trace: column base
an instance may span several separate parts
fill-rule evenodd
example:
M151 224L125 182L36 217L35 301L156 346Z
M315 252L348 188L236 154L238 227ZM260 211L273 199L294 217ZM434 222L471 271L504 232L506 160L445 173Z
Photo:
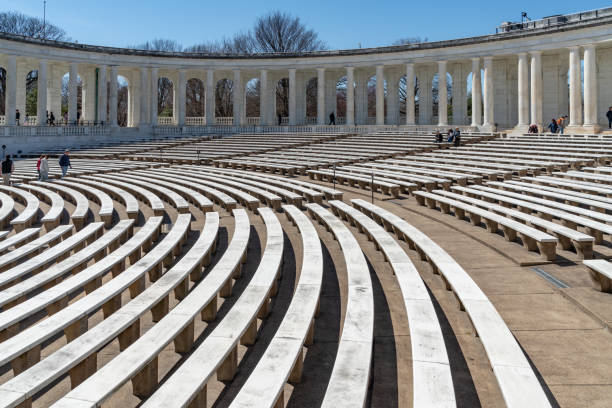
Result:
M509 133L509 134L517 136L518 135L519 136L528 133L529 127L529 125L516 125Z
M478 126L478 128L480 132L495 132L496 130L496 129L495 125L489 124L484 124L480 126Z
M564 134L596 134L601 132L601 126L597 124L593 125L568 125L564 130Z

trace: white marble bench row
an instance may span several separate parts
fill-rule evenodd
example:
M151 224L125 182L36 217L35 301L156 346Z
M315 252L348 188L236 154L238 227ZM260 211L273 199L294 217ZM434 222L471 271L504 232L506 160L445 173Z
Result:
M134 222L133 220L121 220L113 228L96 240L87 244L84 248L56 264L51 266L21 282L16 283L9 288L0 292L0 307L5 310L23 301L33 291L43 286L47 289L51 288L55 282L65 275L71 273L75 273L80 269L84 269L88 261L92 259L99 261L105 256L107 252L111 252L128 239L130 228ZM5 275L0 275L0 279L5 279ZM17 267L22 267L22 263Z
M0 228L5 228L7 220L11 218L15 210L15 204L14 200L10 195L0 192Z
M37 255L30 258L9 269L5 269L0 275L0 290L4 290L18 281L24 278L29 274L34 274L38 271L44 270L46 266L70 256L72 251L81 249L101 236L103 223L99 222L90 224L86 227L60 242L50 247Z
M253 211L259 207L261 203L258 198L231 185L225 183L214 181L218 179L214 178L215 177L210 178L205 177L197 172L185 170L180 170L172 168L168 168L164 170L170 175L180 177L186 177L193 180L196 180L199 184L216 189L230 196L246 208Z
M37 221L40 204L38 198L31 193L23 189L11 186L0 186L0 190L11 195L15 199L16 199L25 205L24 209L14 218L10 222L16 232L19 232L30 226Z
M361 175L338 171L334 172L330 170L308 170L307 172L310 178L322 181L326 180L332 183L334 176L340 185L345 182L352 186L356 184L361 188L369 187L372 190L377 191L380 189L384 194L391 195L395 197L399 196L400 190L400 186L395 183L390 183L382 181L377 181L376 177L373 182L371 177L359 176ZM416 188L416 183L414 187Z
M231 404L232 407L275 406L284 406L284 398L283 387L286 382L297 383L301 381L303 362L303 347L312 345L314 337L314 319L319 309L319 305L323 274L323 257L321 245L316 229L306 216L294 206L287 205L282 207L287 217L299 228L302 239L302 266L299 279L290 304L273 338L246 381L241 387Z
M355 226L371 240L384 255L392 268L399 284L408 318L412 353L413 391L413 407L454 407L456 404L450 365L441 328L431 298L425 285L418 272L409 257L389 233L372 219L358 210L341 201L330 201L334 213Z
M417 251L422 259L430 264L434 273L439 274L445 283L447 290L452 290L458 300L462 310L466 311L474 328L482 343L496 378L506 406L510 408L539 407L550 407L551 405L535 373L517 341L487 297L460 265L442 248L420 231L398 216L377 206L360 199L350 200L355 207L368 215L388 230L395 232L396 236L408 243L409 247Z
M449 214L452 207L455 215L459 219L463 219L467 213L473 226L478 226L483 218L487 229L490 233L497 233L501 225L506 241L515 241L518 234L524 247L530 251L534 251L538 250L541 256L546 260L554 260L556 257L556 247L559 240L555 237L537 229L497 214L454 199L448 198L438 194L423 192L415 192L415 196L419 204L434 209L438 205L443 213Z
M390 183L399 185L401 193L409 194L413 191L421 188L420 183L413 180L408 180L407 177L400 174L381 171L360 167L350 165L348 166L342 166L337 168L337 174L353 174L357 176L366 178L370 176L370 180L373 173L374 175L375 181Z
M214 251L219 223L218 213L209 212L206 216L206 223L198 239L186 254L158 280L116 312L31 368L13 379L17 378L28 386L19 388L23 398L29 399L34 393L43 388L55 379L69 371L72 387L75 388L96 371L97 363L97 353L108 343L118 337L120 346L120 350L124 350L138 338L140 331L140 320L146 313L151 312L154 321L158 321L168 313L169 297L174 290L175 297L182 299L187 295L189 279L201 279L203 269L210 261L211 252ZM3 395L3 389L0 385L0 399Z
M89 206L89 200L80 192L74 189L55 183L39 181L31 181L29 184L54 190L66 201L70 202L76 207L70 216L76 230L80 230L84 226L87 215L90 209Z
M605 260L598 259L596 260L586 260L582 262L586 267L595 285L603 292L612 293L612 263Z
M98 214L101 220L105 223L105 227L108 228L111 226L114 207L112 198L108 194L92 185L81 183L80 180L73 178L69 180L67 179L55 180L51 183L57 184L80 191L82 193L90 200L96 202L99 206Z
M374 310L373 289L368 266L363 253L356 239L342 221L320 205L311 203L306 205L309 214L332 233L340 246L346 263L347 275L348 296L343 327L334 364L321 407L364 407L368 392L373 351Z
M42 343L47 339L54 336L63 330L69 343L86 331L89 314L101 308L106 311L105 318L120 308L121 293L129 289L131 297L135 297L143 291L145 286L145 274L149 274L149 280L154 283L161 275L164 264L169 266L175 256L179 254L189 229L191 214L180 214L169 233L150 251L135 263L106 283L101 285L101 279L93 281L94 285L90 286L88 295L63 308L44 320L22 331L0 344L0 364L5 364L10 361L14 372L20 372L38 362ZM24 302L16 307L27 304Z
M577 254L583 259L590 259L593 255L593 249L594 237L564 226L560 224L529 214L486 201L473 198L467 196L446 191L435 190L434 193L471 204L483 208L501 215L521 222L525 222L527 225L542 229L557 238L562 249L569 250L572 246Z
M371 175L372 171L375 175L393 179L401 180L412 183L417 185L417 189L423 189L430 191L438 185L448 190L452 182L450 180L412 174L402 171L395 171L392 166L376 163L366 163L362 165L352 165L339 167L339 170L344 171L352 171Z
M422 163L411 161L409 156L405 158L398 158L388 159L378 162L385 163L403 167L407 171L418 174L423 174L429 176L448 178L460 185L467 185L468 182L479 184L483 181L483 175L463 172L458 171L454 171L450 168L446 166L430 164L431 165L425 165Z
M12 235L4 240L0 242L0 254L1 254L7 251L12 247L16 249L20 246L26 244L30 242L40 235L41 227L32 227L16 233ZM11 231L4 231L8 233Z
M167 168L162 171L154 170L143 170L139 171L139 174L145 175L153 179L173 183L177 185L190 188L200 193L213 202L230 212L237 207L237 201L224 192L201 183L196 178L185 176L181 176L178 174L172 174L167 171Z
M460 191L464 194L474 197L480 197L486 200L492 200L498 202L504 206L516 206L518 210L526 213L537 212L538 216L546 220L550 221L554 218L560 219L566 227L577 230L578 226L585 227L587 234L595 238L595 244L602 244L603 240L603 234L612 235L612 226L598 221L569 212L549 207L545 205L532 201L527 201L520 198L528 198L528 196L515 198L511 196L500 194L503 191L495 189L485 190L471 188L453 187L453 190Z
M51 247L72 234L73 225L60 225L54 229L27 243L26 243L4 255L0 256L0 271L4 271L14 266L25 257L27 257L38 254L44 250L46 246Z
M35 195L36 195L39 201L46 201L50 207L48 211L38 220L44 225L46 230L48 231L58 226L60 222L60 218L64 210L64 200L60 195L53 191L46 188L29 184L19 184L17 187L28 190Z
M19 297L19 293L15 294L20 288L25 290L29 288L43 285L47 286L45 290L11 307L3 307L4 311L0 315L0 342L18 333L20 321L31 319L33 315L43 311L50 316L68 305L70 295L84 289L87 294L101 285L102 278L110 271L114 277L125 269L125 261L129 258L131 264L135 263L141 258L141 253L150 249L153 243L159 236L161 228L162 217L150 217L135 235L118 248L109 248L110 253L90 266L80 271L73 276L61 280L66 268L72 268L83 261L82 255L88 256L88 252L82 251L33 277L26 282L8 289L4 298L8 303ZM100 239L113 237L115 227ZM118 222L117 227L125 227L122 222Z
M596 193L598 196L612 199L612 189L605 184L582 181L560 177L555 177L542 176L538 177L523 177L520 179L526 181L540 185L563 187L569 190L575 190L579 192L590 193Z

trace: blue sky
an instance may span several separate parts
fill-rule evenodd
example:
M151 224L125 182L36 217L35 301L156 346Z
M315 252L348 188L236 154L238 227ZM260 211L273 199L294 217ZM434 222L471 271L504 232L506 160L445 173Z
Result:
M191 0L171 1L147 0L99 1L47 0L47 20L64 28L72 39L82 43L123 47L156 38L167 38L176 40L185 46L230 36L234 33L251 27L256 17L272 10L285 11L300 17L307 26L315 30L331 49L340 49L388 45L398 38L419 36L433 41L487 34L495 31L495 27L504 21L520 21L520 11L525 11L534 19L556 14L564 14L610 6L610 1L571 1L567 0L513 1L388 1L356 0L339 2L314 0L297 2L270 0L261 1L245 0L213 1ZM14 10L43 17L43 0L5 0L0 2L0 11Z

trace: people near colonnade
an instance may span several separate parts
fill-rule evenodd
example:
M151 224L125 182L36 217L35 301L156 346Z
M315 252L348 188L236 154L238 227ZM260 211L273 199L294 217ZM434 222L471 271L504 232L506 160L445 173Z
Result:
M561 134L564 134L564 129L566 125L566 121L568 120L568 116L566 115L564 116L562 116L557 119L558 132Z
M41 158L39 175L40 173L40 180L44 181L48 181L49 166L48 164L47 155L42 155Z
M452 128L449 128L447 132L447 141L448 143L452 143L454 139L454 132Z
M281 126L282 124L282 116L279 112L277 116L278 120L278 126Z
M68 172L68 168L72 168L69 156L70 156L70 152L67 148L64 153L62 155L59 160L59 164L61 168L62 172L62 178L64 178Z
M10 154L8 154L4 160L2 162L1 167L3 183L4 185L9 186L12 173L14 172L14 164L11 158Z
M335 116L334 112L331 112L329 116L330 121L329 125L334 125L336 124L335 120Z
M44 156L45 155L41 155L37 161L36 165L38 176L38 180L41 180L41 162Z
M17 126L20 126L20 113L19 109L16 109L15 118L15 122Z
M608 120L609 128L610 129L612 129L612 105L606 113L606 116Z
M49 115L49 125L51 126L55 126L55 117L53 111L51 111Z
M438 130L435 134L435 138L434 143L442 143L443 141L443 137L440 131Z
M453 134L454 144L455 147L460 147L461 133L458 127L454 130Z
M537 134L539 130L537 125L535 124L531 124L528 129L528 133L531 134Z
M552 117L551 121L547 127L550 131L550 133L557 133L558 127L556 120L553 118Z

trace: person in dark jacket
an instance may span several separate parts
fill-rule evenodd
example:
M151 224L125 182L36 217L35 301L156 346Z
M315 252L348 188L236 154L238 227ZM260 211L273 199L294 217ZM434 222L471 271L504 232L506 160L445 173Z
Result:
M458 127L457 127L453 133L454 141L454 146L456 147L460 147L461 133Z
M553 118L547 127L550 131L552 133L557 133L558 127L556 120Z
M335 120L335 116L334 112L331 112L329 116L330 121L329 125L334 125L336 124Z
M606 114L607 120L608 118L609 125L609 129L612 129L612 107L609 107L609 109Z
M69 154L70 156L70 152L67 148L61 158L60 156L59 162L62 172L62 178L64 178L68 172L68 168L72 168L70 161Z
M12 173L14 172L14 164L11 158L10 154L8 154L1 164L2 177L4 185L9 186Z
M442 143L443 141L443 136L439 130L438 130L435 135L435 139L434 143Z
M19 109L17 109L15 115L15 119L17 127L18 126L20 125L20 113Z

